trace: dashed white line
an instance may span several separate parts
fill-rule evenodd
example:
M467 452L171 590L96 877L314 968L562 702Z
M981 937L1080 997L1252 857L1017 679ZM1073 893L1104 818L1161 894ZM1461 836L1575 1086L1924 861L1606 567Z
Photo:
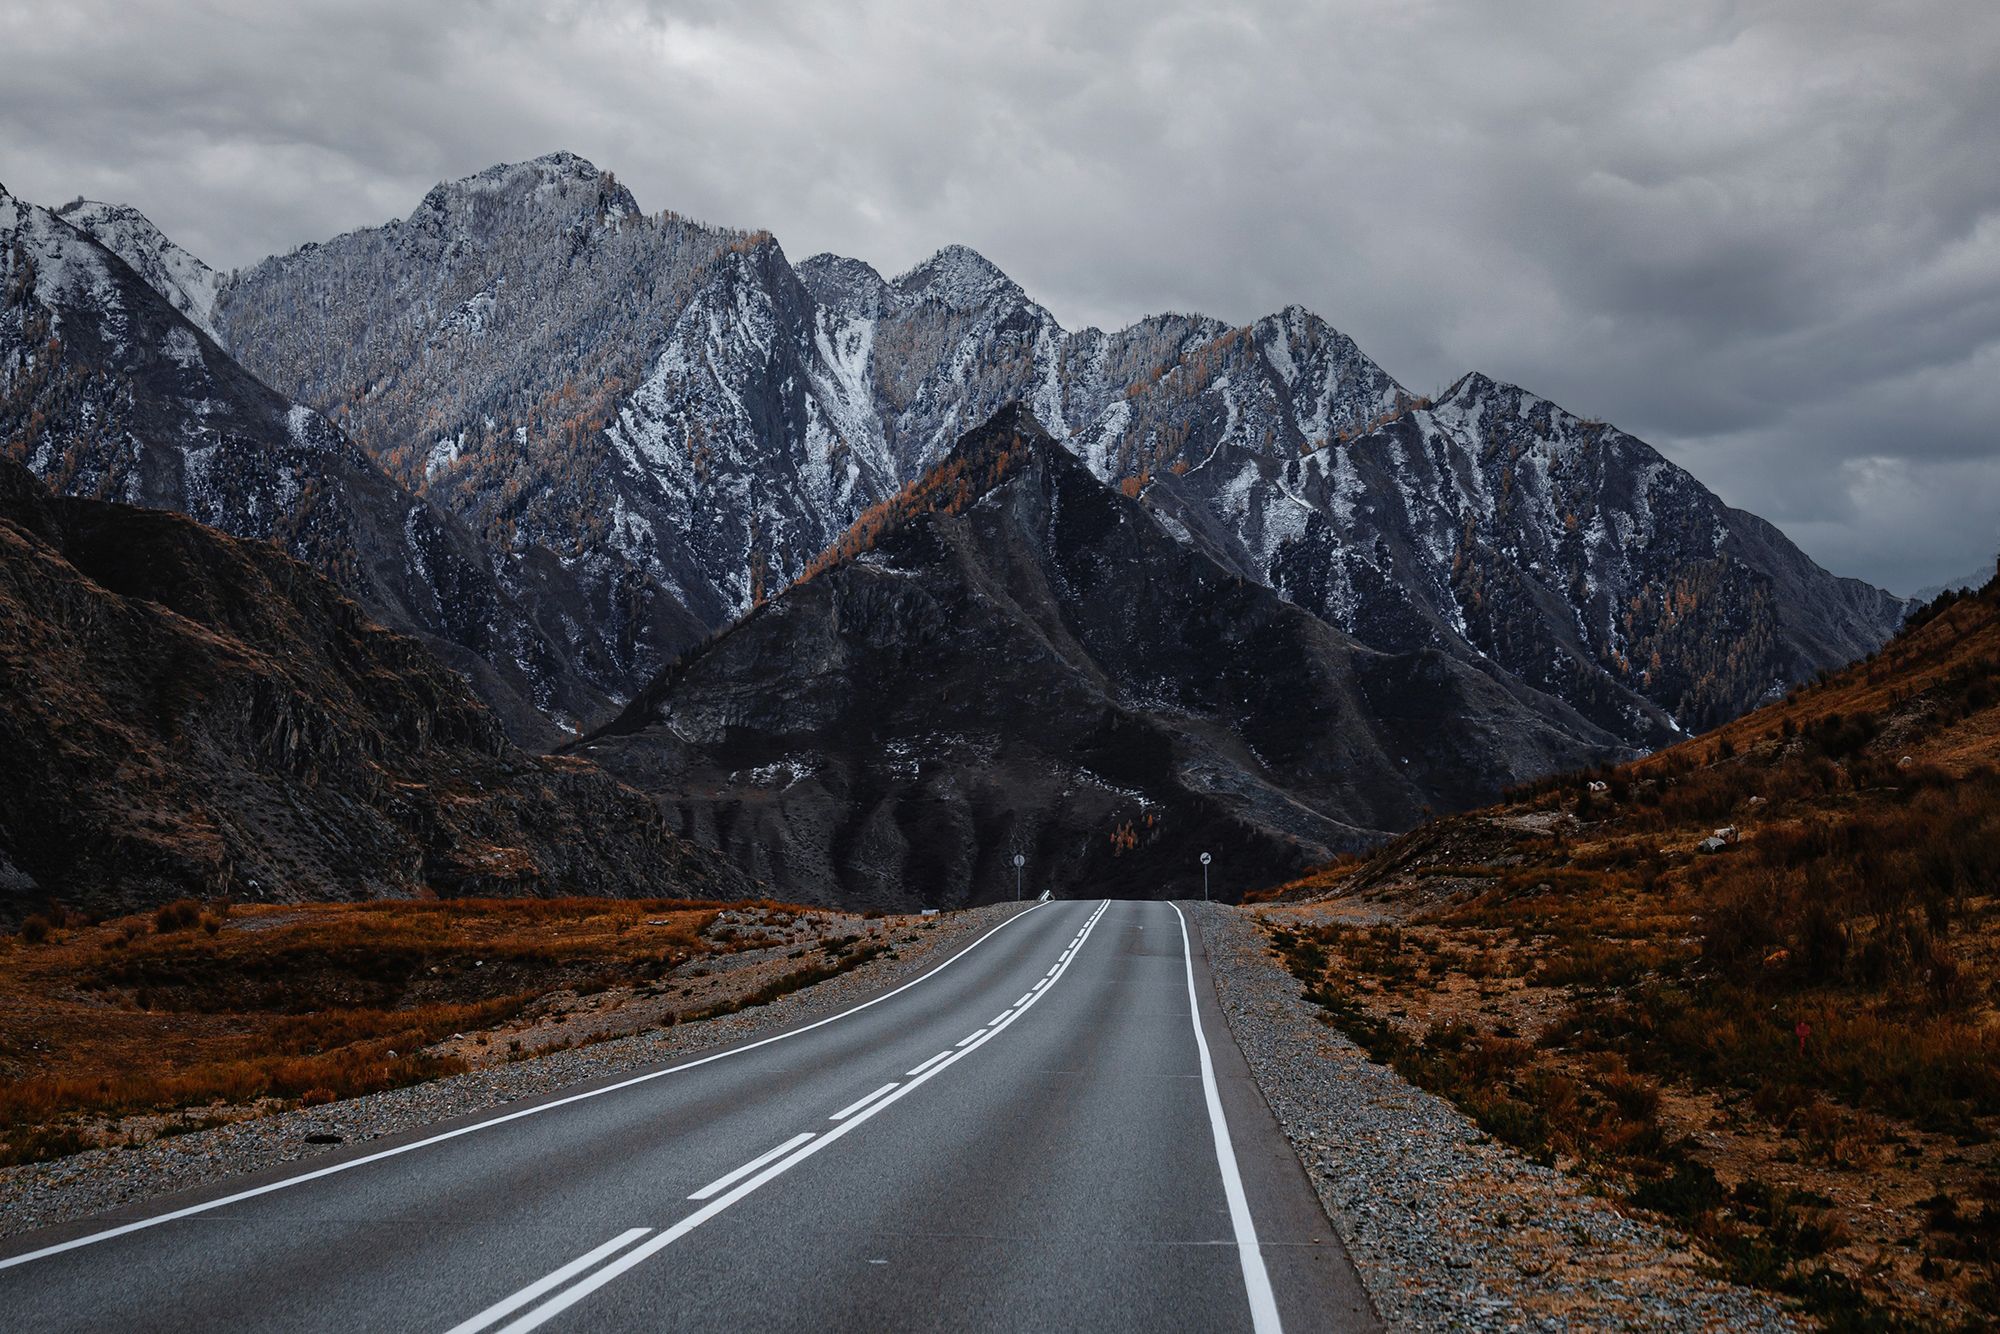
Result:
M1017 1009L1030 1003L1035 993L1032 991L1025 993L1015 1004L1013 1008Z
M831 1115L829 1120L842 1121L866 1107L882 1096L899 1087L897 1082L892 1081L880 1087Z
M375 1163L480 1131L590 1099L596 1098L792 1038L888 1000L931 978L969 954L989 938L1047 905L1042 901L992 927L964 949L923 974L879 996L797 1028L597 1088L590 1089L400 1145L336 1163L194 1205L148 1217L0 1260L0 1271L218 1209Z
M1011 1012L1011 1007L1009 1011L1004 1011L990 1022L988 1026L996 1025L1004 1021Z
M955 1046L961 1048L965 1047L982 1037L990 1030L987 1028L982 1028L965 1038L959 1041Z
M515 1319L500 1334L527 1334L689 1233L751 1193L832 1144L994 1038L1022 1016L1041 997L1035 996L1016 1009L1004 1023L989 1030L975 1044L954 1051L927 1071L892 1089L835 1128L768 1166L693 1213ZM1106 899L1088 921L1082 934L1086 937L1110 904Z
M804 1132L735 1169L688 1196L690 1200L704 1200L720 1192L738 1180L795 1148L814 1137L814 1132Z
M652 1229L641 1227L631 1229L559 1268L453 1327L447 1334L476 1334L523 1306L527 1305L649 1233Z
M933 1065L949 1057L952 1053L951 1049L946 1049L929 1058L906 1073L906 1077L912 1077L922 1073Z

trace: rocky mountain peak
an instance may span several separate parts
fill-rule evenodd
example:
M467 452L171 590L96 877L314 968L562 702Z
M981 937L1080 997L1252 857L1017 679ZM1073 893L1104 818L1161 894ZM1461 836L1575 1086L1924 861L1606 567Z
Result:
M496 164L470 176L434 186L411 216L412 224L425 217L463 222L487 220L495 212L531 217L553 211L573 214L577 219L610 222L640 213L635 198L614 176L574 153L558 150L524 162Z
M899 300L899 295L874 267L864 261L823 252L806 259L795 267L798 278L819 306L851 318L878 318Z
M893 286L900 294L913 299L931 301L956 311L969 311L1001 301L1025 298L1022 289L991 261L972 248L957 243L941 249L928 259L894 280Z
M219 342L214 309L225 277L168 238L144 213L132 206L79 198L56 211L58 216L118 256L194 325Z

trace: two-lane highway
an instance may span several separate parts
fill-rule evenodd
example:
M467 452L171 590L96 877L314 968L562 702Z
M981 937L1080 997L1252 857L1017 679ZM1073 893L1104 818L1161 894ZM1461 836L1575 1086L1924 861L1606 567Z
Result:
M0 1324L11 1330L253 1329L495 1331L560 1330L1357 1329L1377 1323L1306 1179L1250 1080L1214 1002L1197 936L1170 903L1058 901L1015 914L920 977L849 1010L753 1042L269 1176L9 1242L0 1264Z

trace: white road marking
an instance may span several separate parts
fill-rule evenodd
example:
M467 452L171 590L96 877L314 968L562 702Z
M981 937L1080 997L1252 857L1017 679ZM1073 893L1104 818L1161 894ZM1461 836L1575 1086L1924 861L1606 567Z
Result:
M1220 1096L1209 1048L1202 1027L1192 964L1192 951L1185 918L1176 904L1170 903L1180 920L1186 968L1187 989L1209 1121L1251 1309L1252 1326L1256 1334L1281 1334L1282 1326L1243 1187Z
M1046 977L1040 980L1031 988L1031 992L1040 992L1051 983L1054 977Z
M995 934L1045 906L1039 902L990 929L965 948L927 972L882 995L795 1029L665 1068L505 1114L405 1144L375 1152L198 1204L128 1223L0 1260L3 1270L256 1198L565 1106L613 1093L803 1034L886 1001L923 982L957 962Z
M622 1256L517 1318L503 1329L500 1334L526 1334L657 1253L814 1154L820 1152L999 1035L1043 997L1035 996L973 1045L954 1051L944 1060L787 1157L776 1162ZM1086 937L1110 905L1106 899L1087 922L1083 933Z
M996 1025L1004 1021L1011 1012L1011 1007L1009 1011L1004 1011L990 1022L988 1026Z
M447 1334L475 1334L595 1265L610 1255L647 1235L652 1229L640 1227L631 1229L581 1256L453 1327Z
M829 1119L835 1121L843 1121L879 1098L898 1087L898 1083L892 1081L880 1087L831 1115Z
M724 1175L686 1198L693 1200L704 1200L718 1193L738 1180L814 1137L814 1132L805 1132L798 1135Z
M1028 993L1024 993L1023 997L1018 1000L1013 1008L1017 1009L1029 1003L1032 999L1034 995L1033 991Z
M951 1055L951 1049L946 1049L927 1059L918 1066L907 1072L906 1076L916 1076L933 1065Z
M954 1046L962 1048L982 1037L990 1030L983 1028L961 1040Z

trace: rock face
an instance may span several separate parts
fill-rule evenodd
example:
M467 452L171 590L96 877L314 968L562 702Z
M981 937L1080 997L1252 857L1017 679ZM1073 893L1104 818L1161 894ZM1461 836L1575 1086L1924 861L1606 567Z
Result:
M805 578L675 665L578 751L665 800L683 831L792 895L880 908L968 902L1013 894L1012 853L1025 854L1030 888L1142 896L1189 892L1202 849L1217 855L1219 890L1228 895L1413 823L1427 804L1471 805L1507 782L1613 753L1617 739L1564 706L1425 644L1390 653L1369 648L1175 537L1146 506L1108 487L1017 407L969 435L917 483L871 511Z
M63 493L175 510L233 535L276 542L340 584L387 624L423 636L478 685L522 738L539 742L559 735L549 722L609 712L605 697L589 684L594 637L571 628L567 609L578 600L555 561L523 561L501 572L463 524L398 487L322 415L281 397L226 354L206 332L213 276L131 211L79 203L61 218L0 191L0 442L6 453ZM133 263L71 224L71 220L104 230ZM556 622L553 635L536 618Z
M269 543L235 540L174 513L49 495L24 469L0 459L0 919L15 920L53 900L92 912L127 911L189 895L284 901L435 894L737 894L744 878L672 835L656 805L582 761L532 758L509 743L496 717L418 641L383 628L329 583Z
M1410 394L1345 336L1297 306L1236 329L1197 315L1159 315L1120 331L1067 331L986 258L954 245L893 280L857 260L821 254L793 267L772 238L643 213L608 173L565 153L437 186L409 218L267 261L221 286L213 318L227 345L261 376L337 417L395 478L467 520L502 564L536 555L574 582L582 609L565 613L596 687L618 696L785 584L864 512L942 460L960 435L1009 402L1022 402L1102 480L1129 489L1194 546L1376 649L1429 646L1482 671L1496 668L1638 746L1738 714L1774 689L1875 647L1896 627L1904 606L1882 591L1827 575L1767 524L1725 506L1686 473L1631 436L1475 374L1434 405Z

